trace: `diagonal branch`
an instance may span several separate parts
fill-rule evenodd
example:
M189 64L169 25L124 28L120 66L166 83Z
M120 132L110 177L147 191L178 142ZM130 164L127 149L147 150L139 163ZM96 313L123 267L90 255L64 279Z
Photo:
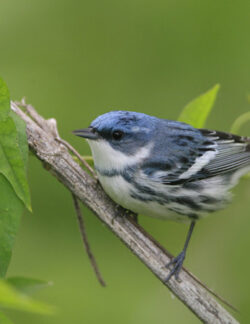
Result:
M120 238L127 246L153 273L161 282L165 285L201 320L206 323L230 323L234 324L238 323L206 290L203 285L184 269L180 273L181 283L173 278L168 282L164 283L169 271L165 266L170 260L169 253L164 250L156 241L128 216L126 210L116 205L105 193L98 182L85 172L74 160L64 145L56 140L57 135L51 126L56 125L55 119L45 120L32 108L35 111L28 111L32 118L23 112L16 104L12 102L10 107L26 122L27 128L27 135L30 148L41 161L46 165L46 169L50 171L58 180L64 184L71 193L85 204L102 222L108 226L110 230Z

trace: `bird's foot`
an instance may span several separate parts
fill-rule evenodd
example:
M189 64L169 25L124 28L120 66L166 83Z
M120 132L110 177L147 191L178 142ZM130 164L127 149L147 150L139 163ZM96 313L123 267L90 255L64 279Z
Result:
M127 215L132 219L134 223L138 224L138 214L135 213L127 209L126 212Z
M180 271L182 267L185 257L185 251L182 251L179 255L173 258L172 259L166 266L168 268L173 265L173 266L165 281L165 282L169 281L170 278L174 275L176 280L179 281L180 281L179 276Z

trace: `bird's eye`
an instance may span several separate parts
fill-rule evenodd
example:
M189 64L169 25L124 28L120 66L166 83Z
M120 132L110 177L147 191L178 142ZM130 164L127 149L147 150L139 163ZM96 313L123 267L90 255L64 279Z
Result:
M117 130L113 132L112 135L113 139L116 140L120 140L122 138L123 134L123 132L119 130Z

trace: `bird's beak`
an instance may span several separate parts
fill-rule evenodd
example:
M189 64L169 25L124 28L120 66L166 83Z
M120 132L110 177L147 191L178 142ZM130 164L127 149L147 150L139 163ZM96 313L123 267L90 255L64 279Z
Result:
M82 129L81 129L73 131L73 135L74 134L78 136L86 138L92 140L97 140L99 137L97 131L96 133L92 127L88 127L90 128Z

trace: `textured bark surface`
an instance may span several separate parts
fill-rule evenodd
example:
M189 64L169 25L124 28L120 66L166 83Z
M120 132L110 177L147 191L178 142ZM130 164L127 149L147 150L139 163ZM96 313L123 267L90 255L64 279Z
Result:
M41 161L46 165L46 169L50 172L95 214L131 250L153 273L156 277L174 293L196 316L206 323L238 323L206 290L203 286L192 277L188 272L183 269L180 273L181 283L172 278L169 282L165 283L164 280L170 271L164 266L171 260L169 254L148 234L138 225L134 223L132 219L123 208L117 206L105 193L97 181L86 173L74 160L64 145L58 142L56 138L58 135L56 128L56 121L53 119L45 120L30 106L26 107L28 113L24 113L13 101L11 104L13 110L26 122L27 128L27 135L30 148Z

